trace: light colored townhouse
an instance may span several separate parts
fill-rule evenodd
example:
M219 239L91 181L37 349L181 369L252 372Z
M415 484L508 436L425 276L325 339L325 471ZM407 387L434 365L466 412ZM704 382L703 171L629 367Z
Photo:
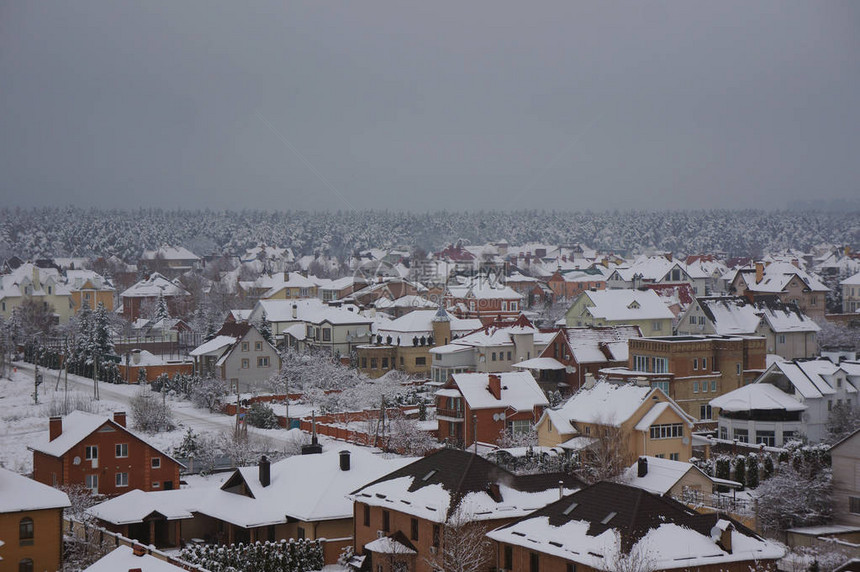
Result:
M627 267L620 267L611 272L606 281L608 289L636 289L648 284L690 283L696 295L705 295L712 277L698 265L688 267L683 261L673 259L671 254L654 256L642 256Z
M659 388L695 419L706 423L716 418L709 402L716 396L724 394L756 379L766 368L764 338L751 336L678 336L629 339L628 346L629 360L626 368L604 368L600 374L613 381L633 381Z
M601 369L612 367L622 367L628 364L628 339L643 337L638 326L607 326L603 327L561 328L555 333L541 353L535 358L513 364L514 369L532 371L542 389L546 391L558 391L564 395L578 391L584 384L588 376L596 377Z
M492 566L493 556L482 537L487 531L530 513L566 494L582 487L582 483L567 473L552 473L529 475L514 475L480 456L456 449L441 449L388 474L354 491L351 496L354 501L354 565L377 572L450 570L455 564L451 559L467 558L476 563L474 569L487 569Z
M251 323L259 323L264 317L270 324L273 335L279 344L299 351L322 350L333 356L349 356L355 347L370 342L375 320L362 315L354 305L331 306L315 298L296 300L259 300L248 318Z
M516 521L493 530L487 536L495 542L497 568L514 572L581 572L626 570L734 572L747 572L751 570L777 570L777 561L786 554L779 543L766 540L739 522L721 514L699 514L674 500L623 484L604 481L585 488Z
M24 263L7 274L0 275L0 314L5 320L10 317L14 309L21 306L28 298L42 305L54 315L57 324L66 324L75 312L74 301L63 278L56 268L42 268L32 263Z
M417 310L385 323L377 326L376 334L370 338L372 343L355 346L355 350L358 369L372 378L376 378L394 369L413 375L430 376L431 370L432 356L429 351L435 347L446 345L456 336L460 337L482 328L481 322L476 319L461 319L450 315L440 306L437 310Z
M842 312L846 314L852 314L860 311L860 272L854 275L841 281L840 286L842 290Z
M431 375L432 380L439 383L446 383L451 374L467 372L495 373L512 371L514 364L537 357L545 348L556 331L543 331L535 327L523 314L513 321L490 324L465 336L455 338L452 333L451 342L445 345L438 345L429 351L432 356Z
M269 275L265 274L252 281L239 281L239 286L245 298L252 300L287 300L313 298L318 297L318 287L316 282L298 273L285 271Z
M66 493L0 467L0 559L0 569L29 572L38 571L53 571L62 569L63 551L63 511L71 505Z
M355 276L348 276L341 278L332 280L322 279L316 279L318 291L318 295L322 301L327 302L340 300L349 296L355 292L368 286L368 281L363 278Z
M836 524L860 528L860 428L831 446L830 450L832 471L834 520Z
M213 338L188 353L194 361L194 373L201 376L211 375L229 383L231 392L249 392L262 388L269 378L280 371L281 359L277 349L265 339L255 326L247 322L226 322Z
M581 390L557 408L545 410L536 426L539 445L550 447L559 446L571 452L583 451L600 445L596 442L602 439L614 439L620 446L617 461L626 467L638 457L648 455L675 460L688 461L692 455L692 440L693 418L688 415L670 398L658 388L626 383L622 384L599 380L593 387Z
M808 361L775 362L753 383L711 400L712 409L719 408L718 425L718 439L780 447L794 439L805 438L814 443L822 442L828 437L827 422L835 405L857 406L860 386L860 362L843 362L838 365L825 358Z
M653 290L605 290L593 292L585 291L576 298L565 314L565 324L569 327L637 325L644 336L671 335L674 316Z
M817 334L821 329L813 320L804 314L796 304L792 303L787 304L774 297L769 299L760 298L756 301L750 301L747 297L729 296L697 298L681 316L676 330L679 335L702 335L715 334L728 336L739 335L760 335L765 337L767 354L774 354L786 359L809 358L818 354Z
M815 320L823 320L826 310L826 296L829 290L817 277L788 262L773 262L769 264L762 262L756 262L754 268L744 268L737 270L729 286L729 293L754 298L761 295L777 295L782 302L796 304L804 314Z
M167 490L179 487L179 473L183 465L150 443L146 438L126 429L126 412L115 412L112 418L75 411L64 417L51 417L49 421L49 434L28 448L33 451L33 479L41 483L52 486L82 485L97 495L115 496L134 489L147 490Z
M492 445L505 435L512 437L528 433L538 420L549 403L546 396L529 372L509 372L505 373L465 373L453 374L447 383L436 393L437 433L439 439L466 448L477 442Z
M224 482L153 493L133 491L92 507L88 511L102 526L145 544L154 544L158 547L177 547L182 539L198 538L217 544L249 543L290 539L333 539L336 544L325 551L326 564L335 564L341 548L351 542L353 527L353 501L347 496L354 490L414 461L408 457L385 458L361 448L344 446L338 450L292 456L273 463L264 456L256 466L237 468Z

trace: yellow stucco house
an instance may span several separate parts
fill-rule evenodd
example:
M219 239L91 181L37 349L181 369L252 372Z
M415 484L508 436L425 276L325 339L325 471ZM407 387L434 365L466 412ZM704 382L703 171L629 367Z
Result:
M671 335L674 315L653 290L600 290L598 291L586 291L579 295L565 314L565 322L568 327L633 325L638 326L644 337Z
M539 445L553 447L558 446L571 451L581 450L592 446L596 441L609 435L622 440L626 445L627 457L625 461L630 464L637 458L645 455L687 462L692 456L692 444L691 435L694 420L658 388L626 383L620 384L601 380L590 388L580 390L559 408L546 410L536 425Z

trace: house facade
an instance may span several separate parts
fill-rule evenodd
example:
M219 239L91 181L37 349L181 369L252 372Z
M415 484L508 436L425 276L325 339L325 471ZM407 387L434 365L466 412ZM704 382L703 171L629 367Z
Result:
M436 406L438 426L437 433L439 439L467 448L476 442L492 444L497 442L503 434L514 435L527 433L537 421L549 403L545 395L529 372L511 372L494 374L478 373L466 373L454 374L441 390L436 393Z
M815 320L822 320L826 312L826 296L829 290L818 278L800 269L797 265L785 262L773 262L769 264L762 262L756 262L754 268L747 268L738 270L729 286L729 292L741 296L747 296L753 299L760 295L777 295L782 302L796 304L804 314Z
M860 527L860 430L857 430L831 447L831 453L833 477L833 493L834 521L839 524L856 527Z
M232 392L248 392L260 387L273 375L280 371L281 361L280 355L275 347L265 339L256 327L247 322L226 322L213 338L194 349L189 354L194 361L194 373L203 376L212 375L229 383Z
M160 273L154 272L147 278L139 281L121 294L122 308L122 315L127 321L132 322L142 317L150 317L144 315L146 309L157 303L160 298L164 298L171 316L179 316L184 314L190 294L183 288Z
M179 486L180 463L126 428L126 416L124 412L115 412L112 419L77 411L63 417L50 417L48 440L29 447L33 452L33 479L48 486L83 485L95 495L115 496L133 489L148 490L168 490Z
M717 334L726 336L739 335L760 335L765 337L767 353L778 355L786 359L809 358L818 354L817 334L821 329L813 320L801 312L796 303L784 303L775 296L769 299L762 297L752 301L745 297L731 296L697 298L680 317L676 330L679 335L700 335Z
M577 297L565 314L565 322L567 327L637 325L644 336L671 335L674 316L655 292L648 290L604 290L594 292L584 292Z
M627 368L608 368L602 371L611 380L621 381L641 379L652 387L658 387L694 419L709 421L716 419L716 412L710 406L711 400L716 396L725 394L753 381L766 369L765 338L752 336L715 336L684 336L641 338L630 338L628 347L629 359Z
M550 447L558 446L573 452L593 447L598 439L612 439L625 444L620 451L626 466L638 457L649 455L672 460L688 461L692 454L692 440L693 419L659 389L632 384L619 384L600 380L593 387L581 390L558 408L545 410L536 427L539 445Z
M65 493L0 467L0 494L3 500L0 506L0 538L3 542L0 546L0 569L24 571L53 571L61 569L63 550L63 511L70 506L69 498Z
M842 291L842 313L847 314L857 313L860 309L860 272L840 282L840 287Z
M739 522L721 514L700 514L669 498L658 496L637 488L610 482L599 482L563 498L529 515L491 531L487 536L495 542L497 568L514 572L551 572L633 570L695 570L705 572L747 572L751 570L777 570L776 562L786 554L779 544L766 540Z
M25 300L30 299L43 306L54 315L57 324L66 324L75 312L74 302L68 288L58 270L52 267L48 268L43 268L31 263L26 263L19 266L7 274L0 275L0 314L5 320L10 317L14 309L21 306Z
M711 400L711 407L719 410L717 438L779 447L791 440L805 438L814 443L822 442L828 437L827 422L835 406L856 407L860 388L860 362L843 362L837 365L825 358L807 361L775 362L753 383Z
M454 449L442 449L357 489L351 496L354 501L354 550L359 564L378 572L392 572L399 570L426 572L451 568L454 564L445 560L453 555L484 562L479 568L492 567L493 556L482 537L486 532L557 499L559 495L579 488L583 485L567 473L553 473L534 475L514 475L477 455ZM468 543L463 549L463 540L468 534Z

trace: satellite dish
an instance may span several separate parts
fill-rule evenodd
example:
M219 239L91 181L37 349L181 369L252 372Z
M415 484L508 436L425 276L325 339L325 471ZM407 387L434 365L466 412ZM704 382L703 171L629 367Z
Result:
M495 413L497 414L493 414L492 419L493 417L493 421L499 421L499 414Z
M565 370L567 374L572 374L576 372L576 368L572 366L568 365L569 366L565 366Z
M686 436L682 438L682 443L685 445L689 444L690 441L688 436L687 438Z
M505 412L502 412L498 414L498 416L500 421L504 421L506 417Z
M80 465L81 461L81 459L79 456L75 456L72 462L73 462L73 465Z
M710 531L710 535L711 539L715 541L721 538L722 532L722 531L718 526L714 526Z

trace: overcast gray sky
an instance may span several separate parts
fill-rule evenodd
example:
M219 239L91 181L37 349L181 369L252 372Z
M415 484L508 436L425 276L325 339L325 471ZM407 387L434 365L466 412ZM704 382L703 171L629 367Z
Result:
M400 210L456 209L777 208L795 200L860 196L860 1L573 2L357 1L262 2L73 0L56 2L0 0L0 193L4 205L64 205L303 209L386 208Z

